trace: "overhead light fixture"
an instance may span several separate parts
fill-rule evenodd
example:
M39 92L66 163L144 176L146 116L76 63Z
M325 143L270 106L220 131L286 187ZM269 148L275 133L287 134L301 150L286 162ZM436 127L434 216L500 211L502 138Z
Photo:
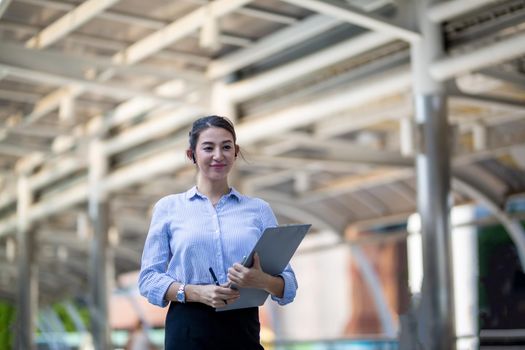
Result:
M200 36L199 44L201 48L208 49L214 51L219 49L221 45L220 40L220 31L218 22L218 18L214 15L213 10L211 5L207 5L205 8L205 17L204 22L201 29Z

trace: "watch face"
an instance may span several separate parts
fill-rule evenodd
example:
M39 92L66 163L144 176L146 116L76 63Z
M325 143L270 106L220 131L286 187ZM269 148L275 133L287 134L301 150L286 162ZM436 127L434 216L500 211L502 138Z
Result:
M177 295L177 301L183 303L185 302L185 296L184 285L181 285L178 290Z

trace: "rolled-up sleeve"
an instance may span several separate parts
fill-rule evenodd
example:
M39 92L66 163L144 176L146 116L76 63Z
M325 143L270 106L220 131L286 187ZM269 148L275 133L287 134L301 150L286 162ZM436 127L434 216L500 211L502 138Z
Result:
M284 305L290 303L294 300L298 286L295 274L292 269L290 265L287 265L286 269L279 276L283 277L284 283L284 288L283 297L281 298L272 295L272 300L277 301L279 305Z
M295 274L290 264L288 264L284 270L279 276L283 278L284 282L284 290L282 299L273 295L271 296L272 300L276 301L280 305L285 305L292 302L295 298L298 285ZM274 227L278 225L277 220L270 206L266 202L264 208L262 211L261 217L264 229L268 227Z
M154 208L151 222L144 247L141 264L141 268L138 281L140 293L152 304L164 307L168 305L168 301L164 298L169 286L175 281L165 273L171 256L169 241L169 230L168 201L165 199L161 199Z

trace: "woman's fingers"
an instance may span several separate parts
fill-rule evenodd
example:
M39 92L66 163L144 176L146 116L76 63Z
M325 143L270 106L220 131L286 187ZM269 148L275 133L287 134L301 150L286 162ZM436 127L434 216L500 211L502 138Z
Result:
M260 264L258 265L258 269L255 265L253 268L247 268L239 264L235 264L230 268L228 270L228 279L237 286L242 287L260 288L262 281L264 273L260 268Z
M228 279L233 282L237 284L242 281L245 272L242 270L245 269L242 265L238 264L234 264L233 266L228 269ZM235 266L238 265L240 266Z
M260 263L260 259L258 253L256 252L253 257L253 268L257 269L258 270L262 270L261 264Z
M219 307L227 305L232 303L239 298L240 294L238 291L228 288L220 286L221 287L215 287L211 297L211 307Z
M239 291L224 287L216 287L214 295L214 298L224 300L233 300L237 299L240 295Z

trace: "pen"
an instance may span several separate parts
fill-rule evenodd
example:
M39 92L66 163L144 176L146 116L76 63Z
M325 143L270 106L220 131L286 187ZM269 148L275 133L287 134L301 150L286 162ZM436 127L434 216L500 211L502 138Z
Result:
M220 284L212 268L213 267L209 267L209 270L212 277L216 286L220 286ZM227 304L227 300L223 299L224 303Z
M220 285L216 276L211 266L209 269L209 270L216 285L216 286L220 286Z

